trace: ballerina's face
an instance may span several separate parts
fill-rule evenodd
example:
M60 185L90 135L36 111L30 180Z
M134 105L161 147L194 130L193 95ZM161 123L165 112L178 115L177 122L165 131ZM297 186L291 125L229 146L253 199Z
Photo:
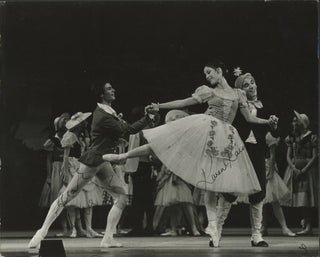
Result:
M246 97L247 95L248 100L256 100L257 98L257 86L253 77L249 76L244 79L242 88L246 93Z
M204 69L204 73L206 77L206 80L212 85L217 85L222 76L220 69L215 69L211 67L205 66Z

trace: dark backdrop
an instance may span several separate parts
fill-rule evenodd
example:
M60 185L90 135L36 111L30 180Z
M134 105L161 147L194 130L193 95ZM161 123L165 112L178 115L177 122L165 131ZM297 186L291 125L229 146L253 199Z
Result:
M45 153L40 147L52 129L52 119L63 112L92 111L96 103L90 89L92 82L99 78L110 80L117 91L117 99L114 104L116 111L123 112L126 119L132 120L130 113L133 107L146 105L152 101L161 102L190 96L197 87L206 83L202 68L206 61L218 57L223 59L230 71L239 65L244 72L251 72L256 79L260 96L273 102L278 110L283 137L289 133L294 109L309 116L312 130L317 131L318 117L318 87L317 33L318 13L316 1L252 2L177 1L145 2L70 2L8 2L0 7L2 40L1 53L1 157L2 161L1 180L1 212L3 229L35 229L43 221L44 213L37 206L46 173L45 168ZM246 207L236 207L239 211L234 211L227 224L231 226L242 226L250 224ZM286 146L282 142L278 150L281 176L286 166L285 155ZM300 215L286 208L289 226L298 226ZM206 107L201 105L190 110L201 113ZM235 79L231 73L227 78L231 85ZM103 222L95 221L97 226L104 226Z

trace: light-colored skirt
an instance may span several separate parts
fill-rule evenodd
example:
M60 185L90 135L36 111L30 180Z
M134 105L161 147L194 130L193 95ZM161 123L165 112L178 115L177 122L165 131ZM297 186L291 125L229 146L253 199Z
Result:
M268 180L267 179L266 190L266 196L264 200L264 203L267 203L284 201L290 197L290 193L289 190L281 178L278 174L276 170L272 176L273 177Z
M237 194L251 194L262 190L249 157L244 145L236 129L230 124L223 122L218 119L206 114L195 114L152 129L148 129L143 131L145 137L148 141L152 149L155 154L167 168L185 181L201 189L217 192L227 192Z

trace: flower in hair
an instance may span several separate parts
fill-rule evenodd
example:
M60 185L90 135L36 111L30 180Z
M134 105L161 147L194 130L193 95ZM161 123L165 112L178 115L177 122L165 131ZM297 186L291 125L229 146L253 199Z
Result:
M240 67L236 67L233 72L234 76L239 77L242 73L242 69L241 71Z

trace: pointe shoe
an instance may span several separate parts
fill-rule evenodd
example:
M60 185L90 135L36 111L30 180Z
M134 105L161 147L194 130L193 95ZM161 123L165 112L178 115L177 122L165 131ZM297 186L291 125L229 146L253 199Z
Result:
M112 238L106 238L108 239L103 239L100 244L101 247L108 248L118 248L123 247L121 243L118 242Z
M73 228L72 232L69 237L72 238L76 238L77 236L77 232L75 228Z
M284 235L286 235L290 237L295 237L296 235L297 234L293 232L288 228L284 229L282 231L283 236Z
M44 237L41 230L38 230L31 240L28 245L28 248L36 248L40 247L40 245L41 241L45 238Z
M88 229L86 233L86 237L89 238L102 238L103 236L103 235L95 231L91 228L92 229Z
M219 247L220 238L217 235L217 231L214 231L216 230L209 228L211 227L207 227L205 230L205 232L206 234L211 236L209 243L209 246L212 247Z
M120 163L125 161L126 159L126 154L106 154L102 156L103 160L109 162Z

